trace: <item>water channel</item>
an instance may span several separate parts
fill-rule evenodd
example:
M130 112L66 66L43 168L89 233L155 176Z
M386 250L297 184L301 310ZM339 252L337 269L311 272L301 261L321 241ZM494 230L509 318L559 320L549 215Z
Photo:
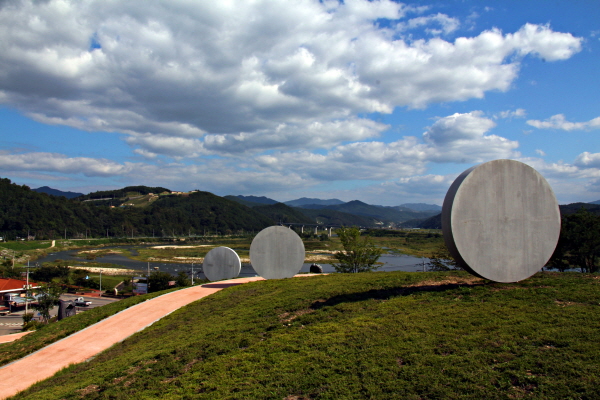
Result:
M121 254L112 253L97 257L94 261L100 263L106 263L123 266L124 268L131 269L142 272L147 272L148 268L151 270L158 270L176 275L180 271L184 271L191 275L192 269L192 264L187 263L146 262L131 259ZM379 262L384 264L376 271L399 271L416 272L424 270L424 265L430 260L426 258L421 258L405 255L389 254L385 254L380 257ZM84 257L78 257L76 254L78 250L68 250L48 254L48 255L35 261L40 265L58 260L79 262L80 263L87 261ZM251 265L243 263L241 268L240 277L256 276L257 275ZM133 255L137 255L136 247L132 246L116 246L112 248L128 251ZM202 272L199 264L194 264L194 276L198 278L205 278ZM334 268L329 264L320 264L325 273L330 273L335 272ZM309 272L310 263L305 263L300 272L305 273Z

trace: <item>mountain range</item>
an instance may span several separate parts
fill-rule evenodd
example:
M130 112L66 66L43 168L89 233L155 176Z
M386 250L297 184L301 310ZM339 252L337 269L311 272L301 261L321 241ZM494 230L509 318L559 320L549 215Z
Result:
M31 189L34 191L40 193L44 193L55 196L62 196L67 198L68 199L79 197L85 195L82 193L72 192L68 191L66 192L51 188L47 186L43 186L36 189Z
M45 187L32 190L25 186L14 185L9 179L0 179L0 234L6 237L28 234L40 237L84 237L88 235L101 236L139 236L144 235L173 236L215 232L232 234L238 232L257 231L274 224L287 223L355 226L368 227L387 227L441 229L440 206L420 203L407 203L392 207L367 204L357 200L346 202L336 199L301 198L283 203L263 196L219 196L198 190L186 193L176 192L160 187L132 186L110 191L103 191L86 194L67 192ZM600 201L589 203L576 203L559 206L563 215L573 213L583 207L594 213L600 213Z

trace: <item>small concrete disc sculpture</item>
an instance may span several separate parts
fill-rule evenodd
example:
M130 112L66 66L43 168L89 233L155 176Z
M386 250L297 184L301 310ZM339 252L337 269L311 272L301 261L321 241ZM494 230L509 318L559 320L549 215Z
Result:
M241 262L237 253L233 250L227 247L218 247L209 251L207 255L205 256L203 264L203 270L205 277L211 281L216 281L236 278L240 274L241 268Z
M253 240L250 247L250 260L255 271L262 277L266 279L279 279L292 277L298 273L303 265L305 257L305 250L304 245L300 237L291 229L281 226L271 226L260 231Z
M555 249L560 233L561 219L557 201L551 188L544 178L530 166L514 160L495 160L471 168L462 173L451 186L444 200L442 212L442 226L445 242L451 254L462 267L477 276L497 282L516 282L528 278L544 267Z

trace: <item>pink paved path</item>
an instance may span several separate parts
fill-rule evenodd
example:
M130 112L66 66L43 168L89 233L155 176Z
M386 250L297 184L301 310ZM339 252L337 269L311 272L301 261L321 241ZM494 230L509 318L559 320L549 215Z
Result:
M226 287L264 279L260 277L234 279L190 288L177 291L146 301L122 311L87 328L50 345L26 357L0 368L0 374L4 377L0 382L0 398L4 399L26 389L37 382L50 377L60 370L70 365L82 362L103 351L139 331L172 312L194 301L214 293Z
M32 331L25 331L27 332L23 332L6 335L0 336L0 344L2 343L6 343L14 341L28 334L34 332Z

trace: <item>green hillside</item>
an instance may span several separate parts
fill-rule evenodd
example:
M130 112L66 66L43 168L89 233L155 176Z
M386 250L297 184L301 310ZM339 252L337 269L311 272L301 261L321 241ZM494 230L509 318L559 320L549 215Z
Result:
M600 376L598 370L600 331L600 284L594 275L541 273L521 283L502 284L483 281L463 273L393 273L336 274L306 278L262 281L228 288L173 313L86 363L69 367L16 397L20 399L310 399L505 399L521 398L590 399L600 397Z
M170 193L170 190L162 187L149 187L139 185L141 186L131 186L120 189L111 190L107 191L99 191L95 192L79 197L78 200L98 199L113 198L124 198L130 196L139 196L146 195L151 193L156 194L164 193L165 192Z
M38 239L73 238L98 237L163 236L179 236L200 235L206 232L225 234L260 230L276 222L250 208L207 192L194 192L190 194L180 195L171 194L158 197L149 195L153 190L162 188L150 188L138 186L125 188L118 192L126 195L125 207L109 207L107 203L69 199L38 193L25 186L19 186L6 179L0 179L0 236L14 240L16 236L24 237L28 234ZM133 195L133 189L149 193ZM122 203L124 199L118 199L118 204Z

